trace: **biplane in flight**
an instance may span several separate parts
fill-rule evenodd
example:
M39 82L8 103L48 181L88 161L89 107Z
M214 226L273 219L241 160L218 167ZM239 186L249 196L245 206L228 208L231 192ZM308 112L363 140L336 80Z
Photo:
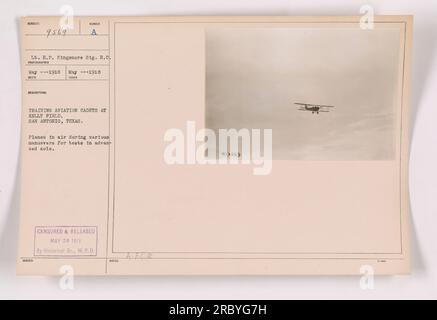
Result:
M326 105L322 105L306 103L296 103L294 104L299 106L297 110L302 111L306 111L314 113L319 114L319 112L330 112L329 109L330 108L334 108L334 106Z

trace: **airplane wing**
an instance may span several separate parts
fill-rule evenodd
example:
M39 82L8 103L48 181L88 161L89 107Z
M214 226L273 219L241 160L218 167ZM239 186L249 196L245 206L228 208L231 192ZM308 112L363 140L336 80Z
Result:
M293 104L298 105L305 106L309 106L328 108L333 108L336 106L328 105L313 104L309 103L302 103L296 102Z
M319 107L328 108L333 108L336 106L324 105L318 105Z

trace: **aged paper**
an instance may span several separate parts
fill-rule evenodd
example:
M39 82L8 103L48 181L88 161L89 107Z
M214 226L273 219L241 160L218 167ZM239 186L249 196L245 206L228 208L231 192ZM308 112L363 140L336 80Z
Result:
M408 16L378 16L372 25L363 26L359 17L26 17L21 19L22 84L21 213L17 271L24 275L57 275L69 268L80 275L191 275L358 274L368 272L379 274L404 274L410 271L408 176L408 126L412 18Z

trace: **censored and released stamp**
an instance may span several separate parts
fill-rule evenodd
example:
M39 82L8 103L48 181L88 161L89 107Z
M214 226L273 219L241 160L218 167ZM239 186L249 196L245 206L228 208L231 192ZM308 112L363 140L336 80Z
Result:
M98 230L96 226L35 226L34 245L34 256L96 256L97 254Z

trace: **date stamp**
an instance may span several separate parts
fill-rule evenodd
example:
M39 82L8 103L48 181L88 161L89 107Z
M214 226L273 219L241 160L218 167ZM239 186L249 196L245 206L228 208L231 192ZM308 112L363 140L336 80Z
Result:
M94 226L35 226L34 243L34 256L68 256L72 257L87 256L97 256L98 228Z

